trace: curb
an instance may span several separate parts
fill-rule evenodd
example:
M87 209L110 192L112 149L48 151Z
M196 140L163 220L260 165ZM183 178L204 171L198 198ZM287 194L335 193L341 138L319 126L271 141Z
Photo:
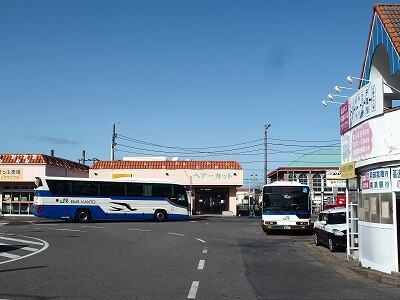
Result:
M349 260L346 258L346 254L340 255L335 255L328 250L330 249L326 249L318 247L312 243L308 242L295 242L295 245L304 251L308 253L318 260L322 262L328 266L333 269L338 273L348 278L356 280L360 280L360 277L366 279L396 287L400 287L400 273L391 272L393 274L389 274L368 268L360 266L358 261L354 260Z

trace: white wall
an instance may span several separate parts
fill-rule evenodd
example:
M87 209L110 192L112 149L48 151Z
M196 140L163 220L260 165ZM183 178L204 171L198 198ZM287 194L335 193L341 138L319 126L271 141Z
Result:
M198 186L241 186L243 183L243 170L217 169L219 170L202 170L180 169L173 170L167 169L89 169L89 178L102 178L111 179L113 174L131 174L133 178L154 178L167 179L179 182L185 185L189 186L190 184Z
M394 226L391 224L382 224L359 221L358 229L359 231L359 259L363 267L369 267L372 269L387 273L390 273L394 270L398 272L398 267L396 263L396 255L394 247Z

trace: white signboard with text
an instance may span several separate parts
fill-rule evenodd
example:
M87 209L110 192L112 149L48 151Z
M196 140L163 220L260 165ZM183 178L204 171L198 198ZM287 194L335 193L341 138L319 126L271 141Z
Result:
M363 174L362 174L361 178L362 184L362 193L370 193L387 192L391 192L391 184L390 169L388 168L379 168L381 169L372 170Z
M372 81L362 87L354 94L343 104L341 105L340 112L340 134L343 134L357 125L364 121L383 113L383 80L381 77L380 79Z
M398 110L363 122L363 123L348 131L341 136L341 165L352 161L356 162L375 157L379 157L385 160L385 156L400 153L400 132L398 129L398 125L400 118L400 110Z

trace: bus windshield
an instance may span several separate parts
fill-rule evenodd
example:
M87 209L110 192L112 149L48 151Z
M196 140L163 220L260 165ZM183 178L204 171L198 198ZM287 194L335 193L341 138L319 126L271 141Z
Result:
M301 193L283 194L285 193L277 194L267 194L269 193L263 195L263 212L274 211L274 212L283 211L308 211L309 203L308 194Z

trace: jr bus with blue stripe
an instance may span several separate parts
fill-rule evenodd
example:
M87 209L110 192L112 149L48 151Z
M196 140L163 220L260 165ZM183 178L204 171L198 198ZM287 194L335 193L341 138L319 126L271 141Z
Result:
M263 186L262 197L262 230L267 233L280 230L297 230L311 232L312 228L311 217L311 213L310 190L308 186L297 182L281 181L277 181Z
M110 180L100 179L59 177L36 177L36 183L33 212L36 217L52 219L59 219L80 222L88 222L92 220L152 220L156 221L177 220L189 220L189 205L187 193L185 186L175 182L158 179L114 179Z

